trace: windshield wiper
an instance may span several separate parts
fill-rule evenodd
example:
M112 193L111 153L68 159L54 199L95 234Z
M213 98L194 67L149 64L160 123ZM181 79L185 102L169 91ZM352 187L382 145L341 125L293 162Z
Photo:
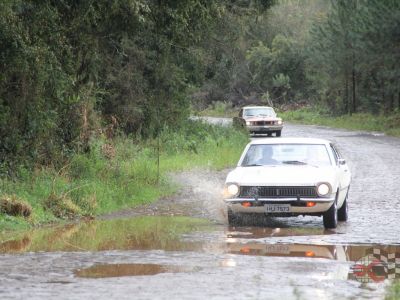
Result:
M283 164L287 164L300 165L307 165L307 163L302 161L294 160L289 160L287 161L282 161Z
M249 164L247 165L243 165L243 167L247 167L260 166L264 166L260 164Z

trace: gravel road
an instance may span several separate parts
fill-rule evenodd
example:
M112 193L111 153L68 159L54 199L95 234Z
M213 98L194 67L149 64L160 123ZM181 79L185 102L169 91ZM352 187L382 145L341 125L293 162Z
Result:
M182 185L179 195L146 206L105 216L96 221L31 231L0 241L0 299L7 299L247 299L383 299L386 287L392 278L399 278L400 268L400 197L398 193L400 178L400 139L376 133L356 132L323 127L286 124L282 136L298 136L326 138L335 142L350 165L353 177L349 199L350 218L347 223L340 223L336 230L324 230L321 217L276 218L261 226L231 227L226 224L225 210L221 197L221 188L228 171L195 170L174 175L174 179ZM204 221L183 231L182 217L199 218ZM226 119L210 119L214 122L228 124Z

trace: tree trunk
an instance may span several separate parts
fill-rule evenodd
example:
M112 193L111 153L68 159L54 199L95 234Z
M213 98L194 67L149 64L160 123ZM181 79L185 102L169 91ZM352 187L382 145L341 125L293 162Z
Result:
M348 80L347 69L345 72L345 88L343 98L344 111L350 114L351 116L351 112L349 104L349 99L348 86L349 88Z
M398 109L400 112L400 91L398 94Z
M390 113L394 111L395 95L393 94L392 93L389 101L389 109Z
M352 112L355 113L357 109L356 92L356 79L355 62L355 54L353 50L352 63Z

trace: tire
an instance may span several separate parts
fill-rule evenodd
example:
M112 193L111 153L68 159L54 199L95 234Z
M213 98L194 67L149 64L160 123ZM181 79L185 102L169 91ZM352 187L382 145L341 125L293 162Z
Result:
M337 215L338 221L341 221L346 222L348 219L348 209L347 194L346 197L343 203L341 208L339 210L338 208Z
M325 228L328 229L333 229L337 227L338 217L337 205L337 201L335 200L331 206L328 211L326 211L323 215L323 223Z
M235 214L232 210L228 208L227 215L228 217L228 221L229 225L240 225L242 222L242 216L241 218L240 214Z
M277 131L276 132L276 137L280 137L281 135L281 130Z

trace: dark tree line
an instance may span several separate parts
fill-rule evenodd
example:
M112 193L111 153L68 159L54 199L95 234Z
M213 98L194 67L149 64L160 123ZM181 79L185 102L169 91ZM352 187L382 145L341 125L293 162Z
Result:
M388 113L400 109L400 2L395 0L334 0L332 4L332 8L323 21L313 26L312 35L312 55L315 74L323 74L326 78L326 82L322 82L321 87L326 86L326 99L331 108L339 108L339 112L353 113L359 111L383 112Z
M22 163L41 165L63 163L72 154L78 151L90 151L90 140L109 124L117 128L120 133L142 138L155 136L162 126L177 127L188 117L192 106L201 108L215 101L223 101L238 106L248 103L264 103L279 105L298 101L327 106L332 113L338 114L365 111L390 113L400 109L400 2L396 0L238 0L170 0L5 0L0 2L0 170L12 170Z
M191 84L197 84L197 78L192 78L190 67L196 59L195 50L218 18L220 7L210 0L161 1L151 0L8 0L0 2L0 164L6 169L12 169L20 163L29 162L48 164L64 160L74 151L87 151L90 138L108 122L115 122L123 133L147 137L155 134L160 124L175 126L189 114L189 103L186 99L186 89Z

